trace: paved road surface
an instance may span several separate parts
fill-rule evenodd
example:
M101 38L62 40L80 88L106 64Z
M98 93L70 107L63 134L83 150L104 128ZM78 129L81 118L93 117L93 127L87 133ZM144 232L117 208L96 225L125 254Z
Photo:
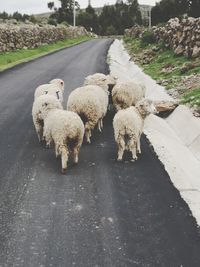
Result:
M34 90L38 85L56 77L64 78L66 85L66 99L71 90L82 84L85 76L97 72L107 73L106 56L111 40L92 40L4 72L0 74L0 266L29 267L49 266L70 267L74 266L83 267L110 267L141 266L191 267L200 266L200 238L198 230L187 206L181 198L178 191L173 187L167 174L144 137L142 141L142 154L136 163L116 163L116 147L113 139L112 120L112 114L108 115L105 121L105 127L102 134L95 132L91 145L84 145L81 151L79 165L75 167L71 165L66 176L60 175L60 161L55 158L53 150L47 150L39 144L32 125L31 110Z

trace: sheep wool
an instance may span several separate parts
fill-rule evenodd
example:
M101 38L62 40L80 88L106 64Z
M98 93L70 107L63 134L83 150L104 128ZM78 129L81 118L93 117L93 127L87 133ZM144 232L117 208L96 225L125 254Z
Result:
M140 141L141 135L143 131L144 121L145 118L151 113L156 113L156 109L152 101L145 99L143 99L137 103L135 107L132 106L126 109L118 111L115 116L113 120L114 133L116 144L117 142L118 150L118 161L121 161L125 150L130 151L132 154L132 161L137 160L137 153L141 154Z
M62 173L66 173L69 154L71 151L73 158L73 162L78 164L78 157L81 145L82 145L84 133L84 125L82 121L78 115L74 112L57 109L58 110L53 110L48 113L44 121L44 138L48 146L52 141L55 145L55 149L56 157L61 156Z
M114 86L116 83L117 78L111 75L106 75L102 73L96 73L92 75L90 75L85 78L84 85L97 85L101 87L107 92L110 97L109 98L109 104L111 104L112 100L111 96L112 94L112 90Z
M145 95L145 89L144 85L141 84L134 81L130 81L128 82L120 82L115 85L112 91L112 98L113 104L116 110L118 111L122 109L125 109L131 106L135 106L137 102L141 100Z
M105 101L105 96L102 92L102 89L98 86L93 85L90 85L86 86L80 87L72 91L70 95L69 96L67 104L67 110L75 112L80 116L83 121L85 125L85 134L86 140L89 144L90 142L91 132L94 128L102 120L105 115L105 104L104 99Z
M43 134L44 115L49 111L53 109L63 109L63 108L59 100L52 95L42 95L35 99L35 100L33 104L32 111L32 115L33 121L39 141L41 141ZM43 113L43 117L42 115Z

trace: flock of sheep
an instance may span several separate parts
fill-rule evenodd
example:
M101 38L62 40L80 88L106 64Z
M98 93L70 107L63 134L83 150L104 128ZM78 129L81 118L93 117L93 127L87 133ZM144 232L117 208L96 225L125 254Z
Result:
M62 173L66 173L69 154L71 152L74 163L78 163L78 155L85 135L86 143L91 143L92 131L96 126L100 132L103 128L103 120L106 115L108 109L112 105L117 112L114 117L113 122L115 140L118 146L118 161L122 160L125 149L131 152L133 161L137 159L137 153L141 153L140 144L140 139L143 129L144 119L151 113L156 113L156 109L152 102L144 98L145 94L145 86L134 81L126 82L120 82L117 78L110 75L105 75L101 73L96 73L85 78L84 85L72 91L68 98L66 111L63 108L64 81L60 79L54 79L47 84L41 85L35 90L34 101L32 109L33 122L40 142L43 139L49 147L54 143L55 149L56 157L61 156L62 168Z

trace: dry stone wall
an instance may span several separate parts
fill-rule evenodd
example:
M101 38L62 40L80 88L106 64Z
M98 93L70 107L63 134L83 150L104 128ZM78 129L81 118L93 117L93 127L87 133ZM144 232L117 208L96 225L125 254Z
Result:
M166 47L170 47L177 55L184 55L188 57L194 57L192 58L199 57L200 55L200 18L196 18L188 17L190 18L185 18L181 20L177 18L170 19L164 27L154 27L153 30L154 34L158 41L162 41L165 45Z
M171 48L177 55L184 55L187 57L194 57L192 58L200 57L200 18L196 18L188 17L190 18L185 18L181 20L177 18L170 19L163 27L153 27L152 30L157 40L163 43L167 47ZM144 31L144 28L137 26L130 29L125 30L125 36L131 36L135 38L137 37L141 37Z
M23 24L19 25L9 24L0 24L0 52L4 52L11 51L19 49L23 49L34 48L42 45L54 43L57 41L63 40L69 38L74 38L82 36L88 35L88 33L84 27L71 27L73 26L67 27L62 25L56 26L46 25L42 26L36 25L29 25Z

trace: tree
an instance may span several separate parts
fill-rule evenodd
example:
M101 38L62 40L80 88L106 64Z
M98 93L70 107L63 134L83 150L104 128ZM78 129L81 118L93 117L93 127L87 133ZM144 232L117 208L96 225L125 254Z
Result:
M85 11L81 11L78 16L77 19L77 24L80 25L84 26L88 31L92 31L96 33L100 32L99 31L98 17L95 12L95 11L90 4L86 9Z
M200 17L200 0L191 0L190 3L189 12L189 16L196 17Z
M156 6L152 8L152 21L153 25L156 25L158 23L166 22L171 18L176 17L180 17L184 14L188 14L190 9L191 9L192 3L200 1L200 0L161 0L160 2L156 4ZM200 8L198 9L196 6L195 10L200 10Z
M7 14L4 10L4 12L0 13L0 18L5 20L6 19L10 19L10 16L8 14L8 12Z
M54 7L54 14L53 14L49 17L56 19L58 23L64 22L65 21L72 25L73 21L73 15L74 1L72 0L59 0L61 3L61 7L57 8L55 6L54 2L50 2L47 4L48 8L52 10ZM75 1L76 8L78 8L80 7L77 1Z
M54 7L54 2L49 2L47 5L50 10L52 10Z
M23 21L23 17L20 13L16 12L14 12L12 17L14 18L12 19L16 19L18 21Z
M131 19L131 24L132 24L131 26L137 23L137 24L141 25L142 23L142 18L141 13L138 2L137 0L128 0L129 5L129 9L128 14Z

